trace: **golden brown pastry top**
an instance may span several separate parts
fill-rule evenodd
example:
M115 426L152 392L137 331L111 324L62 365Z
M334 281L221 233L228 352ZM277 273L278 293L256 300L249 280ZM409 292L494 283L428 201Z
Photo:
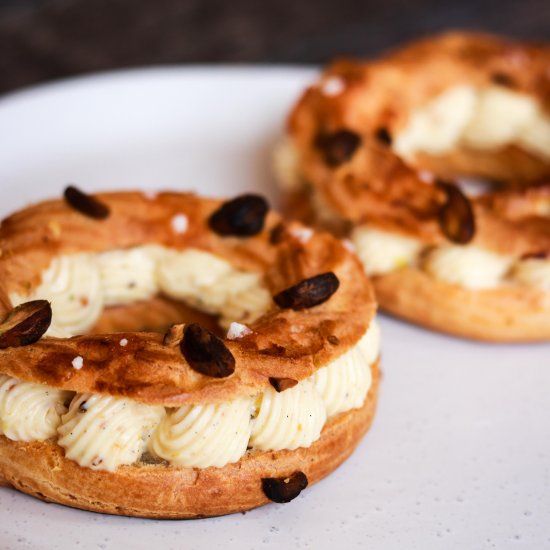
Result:
M352 225L368 222L381 228L420 238L430 245L446 241L438 220L447 196L431 176L406 165L390 148L392 135L404 125L411 111L450 87L463 83L478 86L495 84L534 96L546 112L550 113L550 47L525 44L482 34L455 32L421 40L378 60L366 62L338 61L328 68L317 83L308 88L290 115L287 128L297 153L300 176L307 191L321 198L321 202L340 223L336 230L344 234ZM471 199L476 225L473 243L496 251L520 255L550 252L550 184L536 183L527 191L498 191ZM338 93L326 93L332 78L339 82Z
M253 237L223 237L213 232L207 224L210 216L223 202L183 193L160 193L152 199L137 191L95 195L110 208L110 216L101 220L89 218L72 208L63 200L54 200L32 206L5 219L0 228L0 289L3 317L11 309L8 294L14 291L26 291L40 283L40 274L55 256L85 251L102 251L155 243L178 249L192 247L213 252L240 268L264 271L267 286L273 295L309 277L333 271L341 282L338 290L323 304L298 311L274 307L250 327L253 333L225 343L236 359L235 373L225 378L210 378L191 369L178 348L163 344L163 335L151 333L125 333L78 336L66 339L44 337L35 344L0 350L0 372L28 381L70 390L131 397L145 403L174 405L226 400L239 395L249 395L269 385L269 377L304 379L355 344L366 330L375 312L373 291L357 259L338 241L326 233L317 232L305 243L291 231L301 224L282 222L277 214L268 212L263 230ZM173 231L173 218L180 213L188 217L188 230L181 234ZM71 365L75 357L83 357L83 367L77 370ZM122 338L128 341L124 347L119 345Z
M289 122L292 134L297 134L305 118L312 117L317 121L317 129L329 132L344 128L371 135L381 128L387 129L392 136L403 127L410 112L451 87L462 84L477 86L497 85L530 95L550 114L550 46L528 44L479 33L451 32L417 41L377 60L365 62L346 60L337 61L327 68L318 83L308 88L292 114ZM331 78L341 79L343 86L342 92L335 95L325 93L322 86Z

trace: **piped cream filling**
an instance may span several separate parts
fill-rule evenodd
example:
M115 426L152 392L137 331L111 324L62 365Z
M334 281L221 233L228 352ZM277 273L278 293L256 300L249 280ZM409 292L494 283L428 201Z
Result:
M95 255L86 253L56 257L41 275L41 284L31 292L30 296L24 296L14 293L9 296L14 306L23 302L35 299L48 299L51 303L53 316L52 323L58 330L62 330L71 335L83 333L90 329L100 316L104 306L104 296L99 269Z
M71 393L46 386L25 382L0 374L0 433L13 440L20 441L43 441L55 436L62 416L67 410L65 404L70 398Z
M136 462L146 450L151 435L165 414L164 407L141 404L131 400L91 394L78 394L72 400L68 412L62 417L62 421L58 428L58 445L64 448L66 457L84 467L99 470L114 471L119 466Z
M428 253L423 263L425 271L437 279L473 290L497 287L503 280L514 260L513 256L502 255L470 245L470 246L447 245L436 248Z
M163 253L162 247L153 245L136 247L128 250L112 250L98 254L96 258L100 273L105 306L127 304L151 298L158 292L158 286L156 274L157 263Z
M33 299L45 299L51 301L53 314L52 323L46 336L66 337L84 333L90 330L99 319L105 306L122 305L150 298L161 291L172 298L180 299L201 310L220 316L220 324L225 328L233 322L252 323L260 317L271 307L272 297L263 282L263 274L256 272L246 272L237 269L225 260L210 253L195 249L176 251L156 245L148 245L122 250L113 250L96 254L87 253L61 256L53 259L50 265L41 275L41 284L26 296L14 293L9 296L14 306Z
M367 226L358 226L353 231L350 238L356 248L357 255L362 262L367 275L377 275L386 273L414 264L424 244L417 239L399 235Z
M355 228L350 237L358 255L368 275L383 275L408 266L413 266L424 271L434 278L455 285L474 290L497 288L501 286L518 285L546 290L550 290L550 260L532 258L526 259L518 258L512 255L501 254L472 245L453 245L449 244L435 247L427 247L421 241L390 232L363 225Z
M327 417L326 407L321 396L312 381L305 380L295 386L280 393L271 388L266 390L258 399L257 407L259 411L253 421L252 433L250 444L252 448L262 450L294 450L300 447L308 447L319 438Z
M172 411L162 420L155 433L151 446L152 453L176 466L206 468L211 466L222 467L226 464L236 462L245 454L251 433L251 416L254 409L252 398L241 398L232 401L215 404L182 406Z
M516 92L496 86L477 88L467 85L458 85L447 90L410 114L407 125L395 136L393 148L397 154L408 160L412 160L417 153L422 152L436 156L445 154L462 145L481 150L500 148L509 145L516 145L545 160L550 160L550 118L543 111L540 105L528 95Z
M317 371L312 377L316 389L325 404L328 417L362 406L366 394L372 383L372 374L371 369L365 369L364 364L371 365L379 355L381 344L381 333L379 325L376 320L373 320L369 329L355 347L333 362Z
M202 468L220 467L239 460L249 449L261 451L308 447L318 439L327 419L341 412L362 406L371 385L371 367L379 356L380 334L378 326L374 321L358 344L328 365L326 374L315 374L291 388L279 393L270 388L259 394L219 403L183 406L171 409L143 404L129 399L91 394L76 394L18 380L0 374L0 433L16 441L57 439L67 458L86 468L113 471L119 466L136 463L146 451L174 466ZM78 367L86 369L85 358ZM65 404L72 398L68 411Z
M264 314L271 306L272 296L262 283L261 273L246 272L235 269L230 263L212 254L198 250L190 249L184 251L166 251L159 263L157 273L159 288L170 297L182 300L203 311L220 315L220 325L226 329L233 322L252 323Z

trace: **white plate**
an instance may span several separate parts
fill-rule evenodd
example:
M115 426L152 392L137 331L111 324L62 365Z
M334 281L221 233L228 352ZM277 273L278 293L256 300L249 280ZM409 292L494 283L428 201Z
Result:
M316 550L333 548L436 549L520 548L550 548L550 424L548 410L550 382L550 345L497 346L472 343L438 335L383 317L384 345L381 399L374 427L355 453L338 471L288 505L272 505L241 515L197 521L155 521L104 516L43 503L9 489L0 489L0 548L114 548L204 548L242 549L308 547ZM57 196L69 181L87 190L142 187L190 189L218 195L257 189L275 199L268 154L291 104L315 72L310 69L270 68L173 68L106 74L33 89L0 100L0 215L49 196Z

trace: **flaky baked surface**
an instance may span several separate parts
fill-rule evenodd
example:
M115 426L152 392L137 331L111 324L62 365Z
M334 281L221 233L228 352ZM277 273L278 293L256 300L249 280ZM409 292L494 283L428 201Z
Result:
M208 227L208 218L223 202L183 193L160 193L152 198L137 192L95 194L110 210L109 218L102 220L88 218L61 200L43 202L4 219L0 228L0 293L5 314L11 307L8 295L12 292L27 292L39 283L41 273L56 256L80 252L97 252L146 244L159 244L178 250L193 247L218 255L237 267L265 273L265 282L273 295L307 278L326 272L334 272L341 282L337 292L327 301L313 308L298 311L275 307L250 326L251 334L225 343L236 359L236 373L226 378L207 377L190 368L178 347L164 346L161 335L143 332L87 335L67 339L43 338L33 345L0 350L0 372L23 380L69 390L133 398L144 403L176 406L180 404L223 401L242 395L250 395L269 386L269 377L288 377L301 381L351 348L365 332L375 312L374 293L356 258L338 241L327 233L317 232L305 243L292 232L300 224L284 223L276 213L269 213L260 234L245 238L220 236ZM188 220L188 230L182 235L171 230L173 217L184 214ZM86 367L78 370L72 367L74 357L82 357ZM129 344L122 349L119 343L123 337Z
M156 518L191 518L222 515L251 509L269 502L262 489L261 478L287 476L296 471L304 472L310 486L325 477L342 463L353 451L372 423L376 405L380 375L376 364L372 366L373 382L363 406L335 416L327 422L319 439L309 447L288 451L250 452L238 462L219 468L212 467L204 469L169 467L164 464L141 464L119 467L115 472L97 471L81 467L64 457L62 449L51 442L14 442L0 435L0 482L41 499L95 512Z

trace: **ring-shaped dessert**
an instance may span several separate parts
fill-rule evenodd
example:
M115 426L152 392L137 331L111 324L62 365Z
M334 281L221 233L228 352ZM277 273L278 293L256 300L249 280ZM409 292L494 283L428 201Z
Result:
M455 33L420 41L381 60L368 63L340 62L331 67L307 90L290 115L288 127L289 140L277 150L275 160L280 182L286 191L288 211L296 217L350 239L373 282L381 309L430 328L461 336L492 341L550 340L550 185L536 179L550 175L550 48L542 46L529 46L482 35ZM458 175L486 179L457 185L448 178Z
M376 323L374 293L358 259L332 236L280 218L259 195L244 195L225 202L182 193L113 192L90 196L70 186L63 199L40 203L5 218L0 228L0 426L0 482L41 499L93 511L144 517L185 518L212 516L247 510L271 501L288 502L336 468L351 453L372 422L377 395L380 332Z

